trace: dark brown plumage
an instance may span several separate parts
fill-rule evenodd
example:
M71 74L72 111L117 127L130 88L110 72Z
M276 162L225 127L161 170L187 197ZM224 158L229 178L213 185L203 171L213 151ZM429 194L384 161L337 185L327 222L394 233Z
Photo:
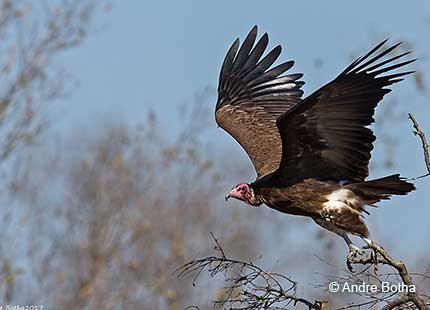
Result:
M384 68L380 68L409 53L393 57L376 65L371 65L396 48L399 44L393 46L378 54L374 55L383 45L387 41L383 41L367 54L354 62L335 79L318 90L278 118L277 123L285 149L280 166L280 172L287 178L293 178L298 175L302 178L312 177L354 181L363 181L368 175L368 164L375 137L370 129L366 127L374 122L373 116L375 108L384 95L391 91L385 87L400 81L399 77L412 73L411 71L379 76L382 74L410 63L414 60L398 63Z
M368 238L368 231L362 216L366 205L372 205L393 195L404 195L416 188L397 175L369 181L365 180L368 175L368 166L375 137L367 126L374 122L373 115L378 102L390 91L387 87L402 80L402 77L413 72L391 72L409 64L415 60L397 61L410 53L388 57L401 43L382 50L386 40L355 61L333 80L303 100L301 74L283 74L295 64L289 61L271 68L281 53L281 47L277 46L262 58L268 44L268 37L265 33L255 45L258 28L254 26L239 49L239 38L235 41L227 53L220 74L216 112L216 122L240 143L250 157L257 173L257 180L251 184L243 183L236 186L226 197L234 197L254 206L264 204L284 213L310 217L323 227L344 237L351 249L356 250L349 239L347 232Z

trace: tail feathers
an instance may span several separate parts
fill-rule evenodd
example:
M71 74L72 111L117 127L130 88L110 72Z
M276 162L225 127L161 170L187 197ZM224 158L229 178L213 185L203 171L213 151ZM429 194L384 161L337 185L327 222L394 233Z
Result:
M380 200L385 199L389 199L391 195L405 195L414 190L415 190L415 186L411 183L407 182L404 178L401 178L399 174L393 175L377 179L363 182L359 183L353 183L348 185L352 191L359 195L361 198L369 203L374 203Z

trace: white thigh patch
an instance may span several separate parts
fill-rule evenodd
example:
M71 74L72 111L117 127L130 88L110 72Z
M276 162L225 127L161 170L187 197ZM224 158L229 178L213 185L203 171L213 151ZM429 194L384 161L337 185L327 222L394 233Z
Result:
M355 194L351 191L347 189L342 188L332 192L325 197L328 201L324 203L324 207L329 208L336 208L351 207L355 209L361 206L363 204L362 203Z

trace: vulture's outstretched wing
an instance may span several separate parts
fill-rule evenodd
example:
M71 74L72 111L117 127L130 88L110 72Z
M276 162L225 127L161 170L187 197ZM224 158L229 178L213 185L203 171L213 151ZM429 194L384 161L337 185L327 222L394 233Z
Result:
M257 27L255 26L248 35L239 50L239 38L235 41L227 53L220 73L218 91L218 99L215 113L217 123L240 143L250 157L259 178L277 169L282 158L282 143L276 124L276 119L294 105L300 102L303 91L299 88L305 83L297 80L301 78L302 74L281 75L292 67L295 62L289 61L270 68L281 53L281 47L277 46L260 60L268 44L268 35L264 34L254 46L257 34Z
M308 178L333 179L351 181L363 181L368 175L368 164L375 137L370 129L366 127L374 121L373 117L376 104L391 90L386 87L403 79L399 78L414 71L397 73L383 74L404 66L414 61L394 62L411 52L392 57L374 64L380 59L392 52L400 43L393 46L381 52L377 53L387 40L379 44L369 52L355 61L349 66L335 79L312 94L279 118L277 124L282 137L283 153L279 171L279 177L287 179L304 179Z

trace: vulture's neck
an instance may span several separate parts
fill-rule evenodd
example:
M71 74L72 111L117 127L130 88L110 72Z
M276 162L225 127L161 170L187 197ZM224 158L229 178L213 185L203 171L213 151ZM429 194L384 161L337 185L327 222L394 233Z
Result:
M262 195L259 194L258 191L254 190L254 189L251 184L251 196L248 201L251 205L255 206L259 206L264 203L265 203L265 201Z

